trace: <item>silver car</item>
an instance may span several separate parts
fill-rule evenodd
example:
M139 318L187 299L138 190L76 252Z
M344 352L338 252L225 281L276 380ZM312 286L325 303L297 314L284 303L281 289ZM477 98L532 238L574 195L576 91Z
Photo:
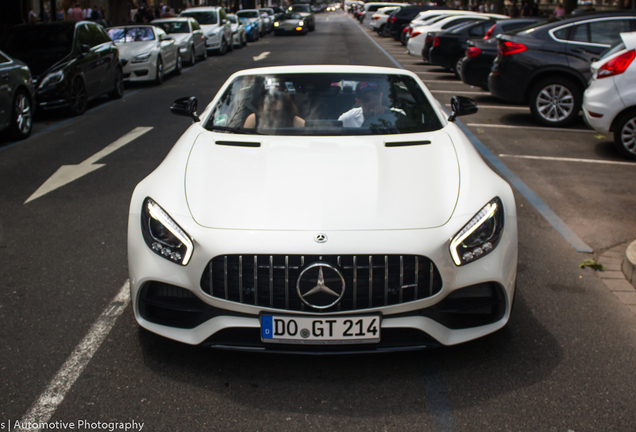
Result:
M183 60L193 65L196 61L197 57L201 60L207 59L206 38L199 24L194 18L188 17L177 17L173 18L169 18L153 20L151 24L161 28L174 39L179 46L180 54Z
M247 10L241 10L236 13L239 18L246 18L253 22L257 23L258 29L258 33L262 38L266 33L265 24L261 16L259 11L255 9L249 9Z
M247 35L245 26L239 19L235 14L228 14L227 17L228 21L231 23L232 33L232 44L236 47L241 48L247 44Z
M31 134L33 115L33 84L30 70L26 64L18 60L12 58L0 51L0 131L8 129L12 138L18 140L27 138Z
M180 17L191 17L197 20L206 37L206 46L208 50L215 50L219 55L223 55L229 50L233 50L232 37L232 30L224 9L220 7L195 7L187 9L180 14Z

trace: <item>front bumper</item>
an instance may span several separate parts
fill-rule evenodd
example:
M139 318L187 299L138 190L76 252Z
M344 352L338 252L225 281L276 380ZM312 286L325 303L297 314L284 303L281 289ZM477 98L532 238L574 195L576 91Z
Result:
M125 81L129 82L152 81L156 79L157 63L155 56L151 56L147 61L136 63L124 60L125 64L123 68L123 76Z

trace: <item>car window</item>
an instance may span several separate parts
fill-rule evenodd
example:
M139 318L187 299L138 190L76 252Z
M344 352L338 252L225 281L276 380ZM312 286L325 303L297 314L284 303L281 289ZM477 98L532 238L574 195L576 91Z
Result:
M108 33L111 38L114 42L122 43L137 42L150 41L155 39L155 37L152 28L148 27L120 27L118 28L112 28L108 29Z
M620 40L620 32L630 32L630 20L622 19L616 20L606 20L589 23L590 42L600 44L611 45Z
M202 25L213 25L218 23L218 19L216 11L186 11L179 16L184 16L191 17L197 20L198 23Z
M93 24L86 24L87 34L87 44L92 47L99 45L106 42L112 42L108 36L106 39L100 30L100 26Z
M306 4L295 4L297 5L291 5L289 9L293 12L311 13L310 5Z
M238 13L237 11L237 16L241 17L250 18L259 18L260 16L258 12L256 11L239 11Z
M573 41L582 42L590 42L589 33L589 26L586 22L585 24L575 25L571 30L569 40Z
M227 17L226 13L224 9L219 9L220 22L221 21L228 18Z
M199 23L195 20L191 20L190 22L192 26L192 29L193 31L197 31L201 30Z
M422 89L412 77L404 75L361 74L339 73L297 73L293 74L252 75L237 77L224 92L214 107L205 127L209 130L218 130L237 133L251 133L273 135L374 135L401 133L414 133L438 130L443 124ZM358 104L359 100L363 104L375 101L383 108L379 114L359 118L362 124L351 125L348 120L353 116L363 116L363 106ZM304 122L304 126L299 126L292 120L299 116ZM251 115L255 125L248 128L246 121Z
M1 53L0 54L0 63L8 63L11 61L8 58Z
M78 25L76 29L75 38L75 45L77 49L83 45L89 45L90 47L89 40L89 32L86 26L87 25Z
M156 26L164 30L168 34L177 34L181 33L181 34L190 32L189 26L187 22L180 22L174 21L176 22L166 22L152 23Z
M237 19L235 15L227 15L227 18L229 22L233 23L237 23Z
M452 20L442 26L442 29L445 29L456 26L460 24L472 21L475 21L475 18L470 18L466 17L468 18L463 18L455 20Z

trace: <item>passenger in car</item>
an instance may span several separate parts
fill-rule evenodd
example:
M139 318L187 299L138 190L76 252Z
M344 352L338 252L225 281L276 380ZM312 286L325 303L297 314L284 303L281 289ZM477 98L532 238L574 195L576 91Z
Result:
M380 90L376 82L364 81L358 84L356 91L356 102L359 106L351 109L339 116L338 120L342 121L344 127L361 127L365 120L373 116L384 114L387 109L382 103L383 94Z
M256 112L249 115L244 122L244 128L251 129L264 128L262 129L300 128L305 126L305 120L298 116L297 109L289 94L277 89L270 89L263 97Z

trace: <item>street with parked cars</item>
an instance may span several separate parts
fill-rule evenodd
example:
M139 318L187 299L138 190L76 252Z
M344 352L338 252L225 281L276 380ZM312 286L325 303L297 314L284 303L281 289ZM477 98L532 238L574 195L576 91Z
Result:
M576 14L562 19L520 18L378 2L366 5L362 18L337 5L294 4L291 8L240 9L235 15L213 6L188 8L177 17L105 28L90 22L47 24L14 27L0 37L0 179L5 196L0 202L0 333L3 340L0 427L21 430L113 428L156 431L227 430L573 431L630 430L636 419L632 409L636 352L636 291L618 260L636 237L634 174L636 168L635 13ZM408 45L423 35L421 46Z

